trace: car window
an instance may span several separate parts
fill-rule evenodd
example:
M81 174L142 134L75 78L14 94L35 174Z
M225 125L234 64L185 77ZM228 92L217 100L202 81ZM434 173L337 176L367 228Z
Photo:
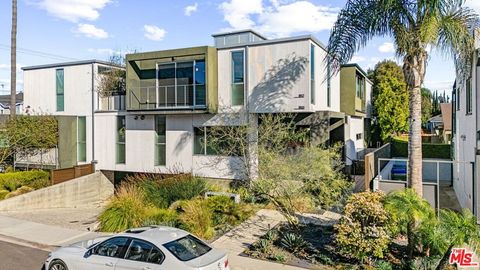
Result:
M182 261L188 261L199 257L203 255L211 250L211 248L198 239L190 235L184 237L168 243L163 246L168 249L175 257Z
M101 256L114 257L118 257L118 258L122 257L127 247L127 244L129 239L125 237L116 237L105 241L94 247L93 254Z
M134 239L131 243L124 259L131 260L145 262L157 264L161 264L163 262L164 256L162 252L158 248L151 244L147 242L136 239Z

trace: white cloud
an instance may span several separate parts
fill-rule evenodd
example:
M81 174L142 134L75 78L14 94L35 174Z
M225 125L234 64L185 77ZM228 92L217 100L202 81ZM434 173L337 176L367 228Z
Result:
M0 69L2 70L6 69L4 70L9 69L10 69L10 65L6 64L0 64Z
M89 52L97 54L101 54L112 55L116 53L118 52L113 50L114 49L104 48L99 48L95 49L93 48L89 48L88 51Z
M73 22L77 22L80 20L88 20L92 21L97 19L100 15L99 11L103 9L107 4L111 3L111 0L41 0L36 2L39 7L45 10L51 15L55 17Z
M382 53L393 53L395 52L395 48L393 43L390 42L386 42L384 43L378 47L378 50Z
M264 5L263 0L252 0L248 1L236 0L231 0L220 4L220 8L224 15L224 19L230 26L229 30L235 30L249 28L255 28L268 35L276 37L284 37L296 32L318 32L326 30L330 30L336 20L339 9L321 5L315 5L309 1L304 0L292 2L288 1L270 0L268 5Z
M221 3L219 7L222 11L224 16L224 20L228 22L231 28L236 29L254 28L255 22L251 19L251 15L255 14L259 14L263 12L262 0L247 0L249 1L241 0L230 0L229 2L225 2Z
M158 27L159 26L151 25L144 25L144 36L148 39L155 41L162 41L165 36L167 32L163 29Z
M91 38L100 39L104 39L109 37L109 34L104 30L100 28L98 28L94 25L90 24L78 24L78 26L76 30L76 32L81 34L87 37Z
M186 16L190 16L195 12L197 11L198 7L198 3L194 3L193 5L189 5L184 8L184 13Z
M354 55L350 61L350 63L358 63L366 61L366 58L362 56Z

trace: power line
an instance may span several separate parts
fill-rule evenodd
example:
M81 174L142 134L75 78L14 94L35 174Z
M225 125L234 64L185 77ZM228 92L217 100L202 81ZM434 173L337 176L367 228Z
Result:
M80 60L80 59L69 57L67 57L55 54L40 51L17 47L17 52L20 53L41 57L64 61L64 60L71 61ZM0 49L10 51L10 49L11 49L9 45L1 44L0 45Z

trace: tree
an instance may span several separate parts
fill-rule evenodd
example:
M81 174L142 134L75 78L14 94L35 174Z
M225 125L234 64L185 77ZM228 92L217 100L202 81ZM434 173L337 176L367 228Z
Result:
M435 220L435 213L433 209L426 200L420 198L416 192L412 189L405 189L407 190L393 192L388 195L385 200L385 207L392 217L398 226L398 233L406 234L408 243L408 254L410 259L413 259L413 254L417 245L419 229L427 223Z
M11 81L10 86L11 86L10 109L10 116L15 119L16 113L16 58L16 50L17 28L17 0L12 0L12 15L11 38Z
M52 116L45 116L19 116L9 119L4 128L0 132L0 164L3 165L10 159L16 155L25 156L32 156L43 153L57 146L58 140L58 121Z
M247 138L249 133L256 128L248 125L206 127L206 141L202 141L204 150L213 155L211 163L206 166L215 167L220 161L215 156L221 159L225 156L235 157L240 161L238 168L245 172L245 183L253 193L273 204L283 215L291 226L297 228L298 220L296 213L301 211L299 206L313 202L317 207L329 208L339 201L350 190L351 185L342 173L343 164L339 148L333 147L326 149L311 146L308 142L308 129L301 129L295 126L296 116L291 114L261 114L259 118L256 157L250 154L250 143ZM254 180L249 173L251 164L257 164L258 177ZM232 118L239 118L234 115L230 114Z
M376 118L376 122L374 128L380 130L380 135L382 140L385 141L395 135L408 131L408 95L402 70L394 61L386 60L385 61L379 62L371 74L373 85L372 91L374 108L374 114Z
M421 106L422 110L422 126L426 126L428 120L431 118L432 114L432 93L429 89L425 88L421 88L422 102Z
M441 236L443 237L444 247L447 247L443 251L442 257L435 270L440 270L445 268L448 262L448 259L452 251L455 246L460 246L467 243L477 254L480 249L480 229L477 223L477 218L468 209L464 209L462 213L457 213L450 210L441 210L440 213L438 226L436 228Z
M108 67L105 71L101 72L98 78L98 85L97 90L98 94L102 97L109 97L114 95L123 94L126 90L126 72L124 67L125 65L125 58L119 54L115 54L109 57L109 63L114 67Z
M430 46L453 56L457 69L462 76L467 77L470 69L472 54L474 50L474 39L472 33L478 22L478 17L473 10L464 6L464 0L433 0L429 1L421 0L414 1L392 0L349 0L346 5L340 12L332 29L328 46L329 57L334 59L332 67L334 71L338 72L341 64L345 64L353 57L354 53L366 45L369 40L376 36L389 36L393 38L397 56L403 58L403 70L409 93L409 111L410 119L409 123L408 166L408 176L409 184L420 196L422 193L422 152L421 129L421 88L424 81L428 56L427 48Z

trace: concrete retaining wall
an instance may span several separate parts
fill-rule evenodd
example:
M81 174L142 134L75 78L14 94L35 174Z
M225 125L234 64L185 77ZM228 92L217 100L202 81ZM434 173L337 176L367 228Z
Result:
M103 202L114 194L114 188L112 183L100 172L95 173L62 183L38 190L25 194L1 201L0 202L0 211L15 211L41 209L62 208L72 208L89 206Z

